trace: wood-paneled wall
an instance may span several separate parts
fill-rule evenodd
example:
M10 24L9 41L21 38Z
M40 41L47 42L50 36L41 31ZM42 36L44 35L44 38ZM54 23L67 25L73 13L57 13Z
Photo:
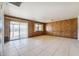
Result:
M27 22L28 21L28 37L39 36L39 35L43 35L48 34L46 35L60 36L64 37L77 38L77 29L78 31L77 27L78 23L77 25L77 18L75 18L67 20L63 20L54 22L46 23L47 24L40 22L34 21L22 19L22 18L13 17L9 17L9 18L13 18L12 22L13 21ZM9 37L10 39L10 23L11 19L7 19L5 15L4 26L4 35L6 39L7 37L6 41ZM34 25L35 23L39 23L43 24L43 31L38 32L34 32ZM14 19L15 19L15 20L14 21Z
M72 19L59 21L48 23L46 25L47 28L50 27L50 29L46 30L46 33L50 35L58 36L67 37L73 38L77 38L77 18L74 18Z

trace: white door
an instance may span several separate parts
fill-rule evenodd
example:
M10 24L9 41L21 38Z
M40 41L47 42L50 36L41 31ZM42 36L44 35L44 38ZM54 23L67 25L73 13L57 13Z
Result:
M3 29L4 25L3 27L4 22L3 24L4 21L3 14L3 10L2 6L3 8L2 4L4 3L0 3L0 55L3 55L3 47L4 41L3 37L4 39L3 34Z

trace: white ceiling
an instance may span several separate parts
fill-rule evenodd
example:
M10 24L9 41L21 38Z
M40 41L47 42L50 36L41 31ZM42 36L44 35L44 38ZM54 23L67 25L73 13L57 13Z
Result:
M38 2L40 3L36 2L23 2L20 7L18 7L9 3L6 3L5 12L5 14L18 17L28 19L34 20L42 22L48 22L61 20L65 19L69 19L75 17L77 17L79 14L79 2Z

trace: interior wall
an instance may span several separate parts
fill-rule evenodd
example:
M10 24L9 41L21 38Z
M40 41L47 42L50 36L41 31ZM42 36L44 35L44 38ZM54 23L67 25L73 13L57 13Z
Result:
M73 19L64 20L60 21L52 22L46 24L46 34L55 36L59 36L73 38L77 38L77 18L73 18Z
M77 22L77 18L72 18L74 19L63 20L54 22L46 23L39 22L35 21L28 20L28 37L38 36L41 35L46 35L44 34L56 36L66 37L73 38L77 38L77 24L78 26ZM19 18L19 19L16 17L8 17L8 19L5 15L4 25L4 29L5 33L4 31L5 41L6 41L10 39L10 22L11 20L14 21L27 22L27 20L24 20ZM39 23L43 24L43 31L35 32L34 29L34 25L35 23Z

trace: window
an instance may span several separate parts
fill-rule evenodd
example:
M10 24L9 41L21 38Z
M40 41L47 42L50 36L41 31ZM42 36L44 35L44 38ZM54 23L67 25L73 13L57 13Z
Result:
M49 32L53 31L53 30L49 24L47 24L46 27L46 31Z
M35 23L35 32L38 31L43 31L43 24L37 23Z

